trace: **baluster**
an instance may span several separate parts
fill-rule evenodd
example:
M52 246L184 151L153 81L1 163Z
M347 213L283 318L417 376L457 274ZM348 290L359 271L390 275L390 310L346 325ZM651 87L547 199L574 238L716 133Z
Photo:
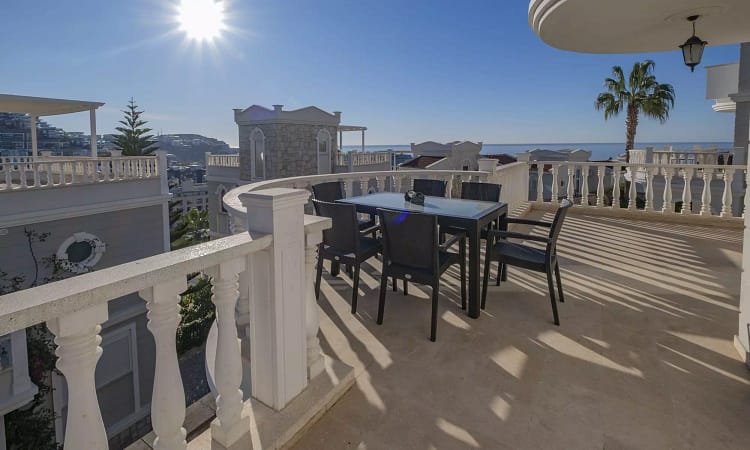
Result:
M40 173L39 175L40 164L38 163L32 163L30 166L31 169L33 174L33 187L39 187L40 185Z
M2 165L5 172L5 190L11 190L12 188L12 180L11 165L7 163Z
M691 202L692 198L690 181L691 182L693 170L686 167L683 170L684 184L683 195L682 200L683 202L681 214L691 214Z
M305 258L306 284L306 329L308 380L323 372L324 368L324 362L322 352L317 334L319 329L318 307L314 287L316 269L315 267L318 244L322 241L322 232L306 234Z
M537 194L536 201L541 203L544 201L543 194L543 189L544 187L543 182L544 168L543 164L538 163L536 164L537 170Z
M148 322L147 326L155 339L155 372L152 395L151 416L153 430L156 435L153 448L167 450L186 448L186 430L182 427L185 417L185 396L178 361L176 347L176 331L181 319L180 310L180 293L187 289L186 276L180 276L169 281L139 292L140 296L146 300Z
M631 166L631 181L629 186L628 201L628 210L635 210L637 207L636 201L637 193L637 178L639 169L635 166Z
M122 179L122 161L118 159L112 161L113 171L113 178L114 180L118 180Z
M249 420L240 420L243 406L243 394L240 388L242 377L241 355L236 325L235 314L236 304L239 296L238 285L238 274L245 269L245 258L237 258L214 267L209 271L213 279L213 295L212 300L216 307L216 320L218 332L215 366L215 384L218 395L216 401L217 408L216 417L211 424L212 439L228 448L249 431Z
M647 181L645 200L644 211L653 211L653 191L654 175L654 171L651 167L647 167L646 170L646 183Z
M54 340L57 345L55 352L58 357L56 365L67 381L68 399L64 446L68 449L108 449L108 442L98 402L95 381L95 369L102 352L101 346L100 324L108 319L108 305L104 303L47 321L47 326L55 336Z
M671 189L673 170L669 168L664 168L663 171L664 172L665 186L664 190L663 197L662 213L667 214L672 214L674 210L672 203L672 187Z
M52 164L48 162L44 164L46 176L46 182L45 186L48 187L53 186Z
M559 203L558 187L559 181L558 179L560 166L559 164L557 165L553 165L550 171L552 174L552 180L551 191L552 193L551 202L555 204Z
M375 188L376 192L382 192L382 177L376 175L374 178L375 184Z
M574 180L575 176L576 166L571 164L566 166L568 172L567 199L574 202L575 192Z
M365 195L368 194L368 180L363 177L358 178L361 195Z
M704 185L701 200L701 208L700 215L705 216L711 216L711 196L710 183L712 178L713 170L703 167L703 181Z
M19 169L20 179L20 184L21 188L27 188L26 168L26 164L24 163L18 165Z
M621 166L613 165L613 183L612 200L611 207L616 209L620 209L620 192L619 183L621 172Z
M589 206L589 202L588 199L589 197L588 178L590 170L590 165L582 165L581 168L581 198L580 205L585 206Z
M451 174L450 173L447 177L446 182L446 198L453 198L453 186L455 181L455 177ZM459 180L459 185L460 187L461 183Z
M402 176L398 175L398 171L394 171L393 174L394 185L395 191L396 192L400 193L402 188Z
M720 215L722 217L732 217L732 200L733 202L731 185L735 174L735 169L724 169L724 189L722 199L722 207Z

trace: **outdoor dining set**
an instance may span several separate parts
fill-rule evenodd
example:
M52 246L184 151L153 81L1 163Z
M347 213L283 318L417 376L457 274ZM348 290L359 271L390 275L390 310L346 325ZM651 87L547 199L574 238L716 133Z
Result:
M382 264L377 323L383 322L388 280L392 280L392 288L396 292L398 279L402 281L404 295L408 295L409 282L430 286L432 305L431 313L430 340L436 341L440 277L450 266L459 265L461 306L471 318L478 318L485 307L491 262L498 262L496 285L506 280L509 265L546 274L555 326L559 324L553 274L556 282L559 301L564 302L557 252L557 241L567 210L573 203L566 199L561 200L552 222L508 217L508 205L500 201L501 184L462 181L460 198L446 198L447 181L428 179L413 179L413 189L406 193L382 192L346 198L343 182L335 181L312 185L313 203L317 215L332 218L332 227L324 233L323 242L319 245L315 289L318 299L324 260L330 260L332 277L338 275L342 265L353 281L351 312L356 314L361 265L370 258L382 256ZM509 223L543 227L549 230L546 236L507 231ZM486 240L486 247L481 290L480 285L481 240ZM511 240L539 242L545 244L544 249Z

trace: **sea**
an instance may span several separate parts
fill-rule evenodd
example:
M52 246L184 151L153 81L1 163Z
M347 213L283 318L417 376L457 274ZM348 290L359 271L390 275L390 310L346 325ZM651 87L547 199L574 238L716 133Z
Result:
M525 144L483 144L481 154L508 154L514 156L518 153L536 149L558 150L573 149L591 150L591 160L606 160L610 158L615 159L624 152L625 143L527 143ZM670 145L676 150L691 150L696 146L706 149L714 147L721 149L733 149L733 142L635 142L635 148L653 147L658 150ZM410 144L396 144L394 145L366 145L364 150L369 151L401 150L410 151ZM354 145L343 145L343 151L359 151L362 146Z

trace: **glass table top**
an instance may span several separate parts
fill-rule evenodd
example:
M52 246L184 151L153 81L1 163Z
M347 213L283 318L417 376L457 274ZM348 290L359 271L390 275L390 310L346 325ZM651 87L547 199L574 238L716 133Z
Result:
M500 202L490 202L460 199L452 199L440 197L425 196L425 202L424 206L414 204L406 201L403 193L383 192L337 200L337 202L358 205L367 207L419 212L421 213L470 219L480 219L504 207L506 203Z

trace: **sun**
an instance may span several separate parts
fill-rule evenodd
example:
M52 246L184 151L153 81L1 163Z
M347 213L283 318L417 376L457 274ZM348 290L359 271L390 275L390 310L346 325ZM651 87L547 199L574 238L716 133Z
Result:
M219 37L226 27L224 13L224 2L219 0L181 0L177 8L178 14L179 29L185 33L189 39L199 42L209 41L210 42Z

